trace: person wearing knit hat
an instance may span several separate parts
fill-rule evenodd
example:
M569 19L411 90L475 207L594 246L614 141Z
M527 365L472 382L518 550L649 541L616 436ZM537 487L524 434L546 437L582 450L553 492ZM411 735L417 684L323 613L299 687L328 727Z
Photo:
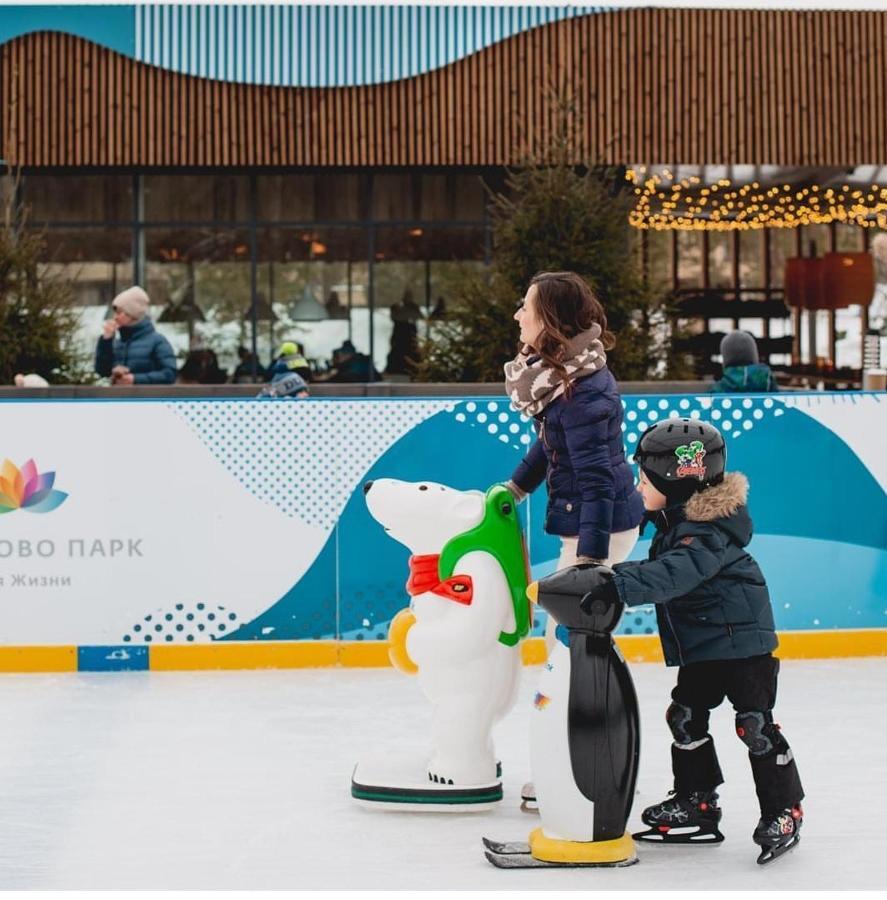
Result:
M149 305L149 298L145 291L139 286L134 286L125 290L116 296L112 302L112 309L115 313L122 312L133 322L143 319L147 313Z
M102 335L98 340L95 359L95 370L99 375L111 378L112 385L153 384L169 384L174 382L176 377L175 355L167 339L157 332L148 314L149 296L140 286L133 286L118 294L111 303L112 317L104 322Z
M300 375L306 381L310 381L312 377L310 365L304 356L301 345L293 341L286 341L281 346L277 357L272 364L268 371L269 378L272 383L293 373Z
M772 392L779 391L769 366L759 362L758 348L754 336L746 331L736 330L726 335L721 341L720 352L722 358L723 372L722 378L714 383L713 392Z

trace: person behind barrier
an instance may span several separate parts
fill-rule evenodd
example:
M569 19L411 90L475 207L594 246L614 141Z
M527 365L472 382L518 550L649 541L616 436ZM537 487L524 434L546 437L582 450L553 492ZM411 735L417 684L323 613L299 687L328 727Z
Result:
M618 386L606 364L606 352L615 345L603 307L587 283L579 275L569 272L548 272L534 276L514 317L520 326L520 349L515 359L505 365L505 386L514 408L533 418L538 438L506 484L520 501L546 481L549 490L545 530L562 538L558 570L581 562L616 562L627 558L637 539L644 506L634 489L634 477L625 459L622 431L623 409Z
M292 341L282 343L277 357L268 370L269 381L273 382L277 379L291 373L295 373L302 377L306 382L311 380L312 376L310 365L303 355L302 345Z
M112 385L128 385L173 384L177 378L175 355L169 341L156 331L148 315L149 297L140 286L134 286L117 295L111 303L113 316L103 323L103 332L97 343L95 358L95 371L101 376L110 377Z
M260 382L266 380L266 370L259 362L256 356L246 347L242 345L237 347L237 354L239 361L231 377L231 382L235 384Z
M333 351L330 370L322 376L318 376L315 380L337 383L365 383L379 380L379 375L368 355L358 352L351 340L345 340L342 345Z
M640 469L639 492L656 531L647 560L614 565L612 575L582 599L583 609L598 600L623 603L630 607L654 603L666 665L679 667L666 718L673 735L672 754L674 785L668 799L643 811L642 819L652 830L635 836L669 842L718 842L724 838L716 828L721 816L716 788L724 781L709 728L709 713L727 698L734 706L736 734L747 746L761 814L752 839L763 848L759 862L767 862L798 841L804 795L792 750L773 717L780 661L772 655L778 644L768 589L760 567L747 551L753 528L747 505L748 481L740 472L726 473L726 445L716 427L693 418L672 418L647 428L634 455ZM680 826L683 834L670 836L668 830Z
M756 340L749 332L737 330L726 335L721 341L720 348L723 369L722 378L714 383L711 392L743 392L747 393L762 392L775 392L779 390L768 365L760 363Z
M308 383L300 376L294 372L276 378L273 382L265 386L256 397L259 399L303 399L309 396Z

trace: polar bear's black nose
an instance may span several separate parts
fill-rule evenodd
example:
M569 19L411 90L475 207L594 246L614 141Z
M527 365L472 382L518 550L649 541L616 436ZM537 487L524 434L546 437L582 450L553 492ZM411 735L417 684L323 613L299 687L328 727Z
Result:
M367 494L371 488L373 484L373 481L366 481L363 486L363 490L364 494Z

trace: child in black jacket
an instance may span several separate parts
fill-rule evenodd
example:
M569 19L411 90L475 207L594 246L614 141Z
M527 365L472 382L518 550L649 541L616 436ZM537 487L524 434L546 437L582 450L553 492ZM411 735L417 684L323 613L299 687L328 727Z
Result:
M666 718L674 737L672 748L674 789L666 800L643 811L642 819L651 829L634 837L668 843L705 842L718 843L724 839L717 826L721 816L715 790L723 779L708 726L710 711L728 698L736 710L736 733L747 746L762 816L752 838L763 848L757 862L767 863L797 844L802 818L803 791L791 749L773 719L779 662L772 654L777 642L769 595L763 575L746 548L753 534L746 503L748 480L739 473L725 474L726 448L719 430L695 419L669 419L646 430L634 455L641 471L639 487L648 516L657 528L647 560L615 565L612 579L582 599L588 608L595 599L620 600L629 606L654 602L666 665L681 667Z

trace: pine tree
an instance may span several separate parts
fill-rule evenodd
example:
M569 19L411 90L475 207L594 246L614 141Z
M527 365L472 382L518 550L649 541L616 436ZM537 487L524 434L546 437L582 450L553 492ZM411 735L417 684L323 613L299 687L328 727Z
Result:
M3 183L0 189L0 323L0 384L11 384L16 374L38 373L52 383L82 382L93 378L76 354L72 342L78 323L78 314L72 303L72 291L69 283L48 273L41 264L45 257L46 244L42 234L28 229L26 212L17 201L18 174L10 170L0 177Z
M561 102L560 124L550 147L507 175L505 191L491 192L492 260L487 277L467 277L455 297L448 299L447 317L434 325L423 345L417 376L421 381L502 381L502 365L516 353L518 329L512 318L532 276L541 271L574 271L584 277L596 292L607 313L609 328L617 336L616 348L608 354L608 362L618 379L643 379L683 374L680 360L672 353L667 303L644 284L637 233L627 221L635 200L622 167L575 166L574 118L568 103Z

